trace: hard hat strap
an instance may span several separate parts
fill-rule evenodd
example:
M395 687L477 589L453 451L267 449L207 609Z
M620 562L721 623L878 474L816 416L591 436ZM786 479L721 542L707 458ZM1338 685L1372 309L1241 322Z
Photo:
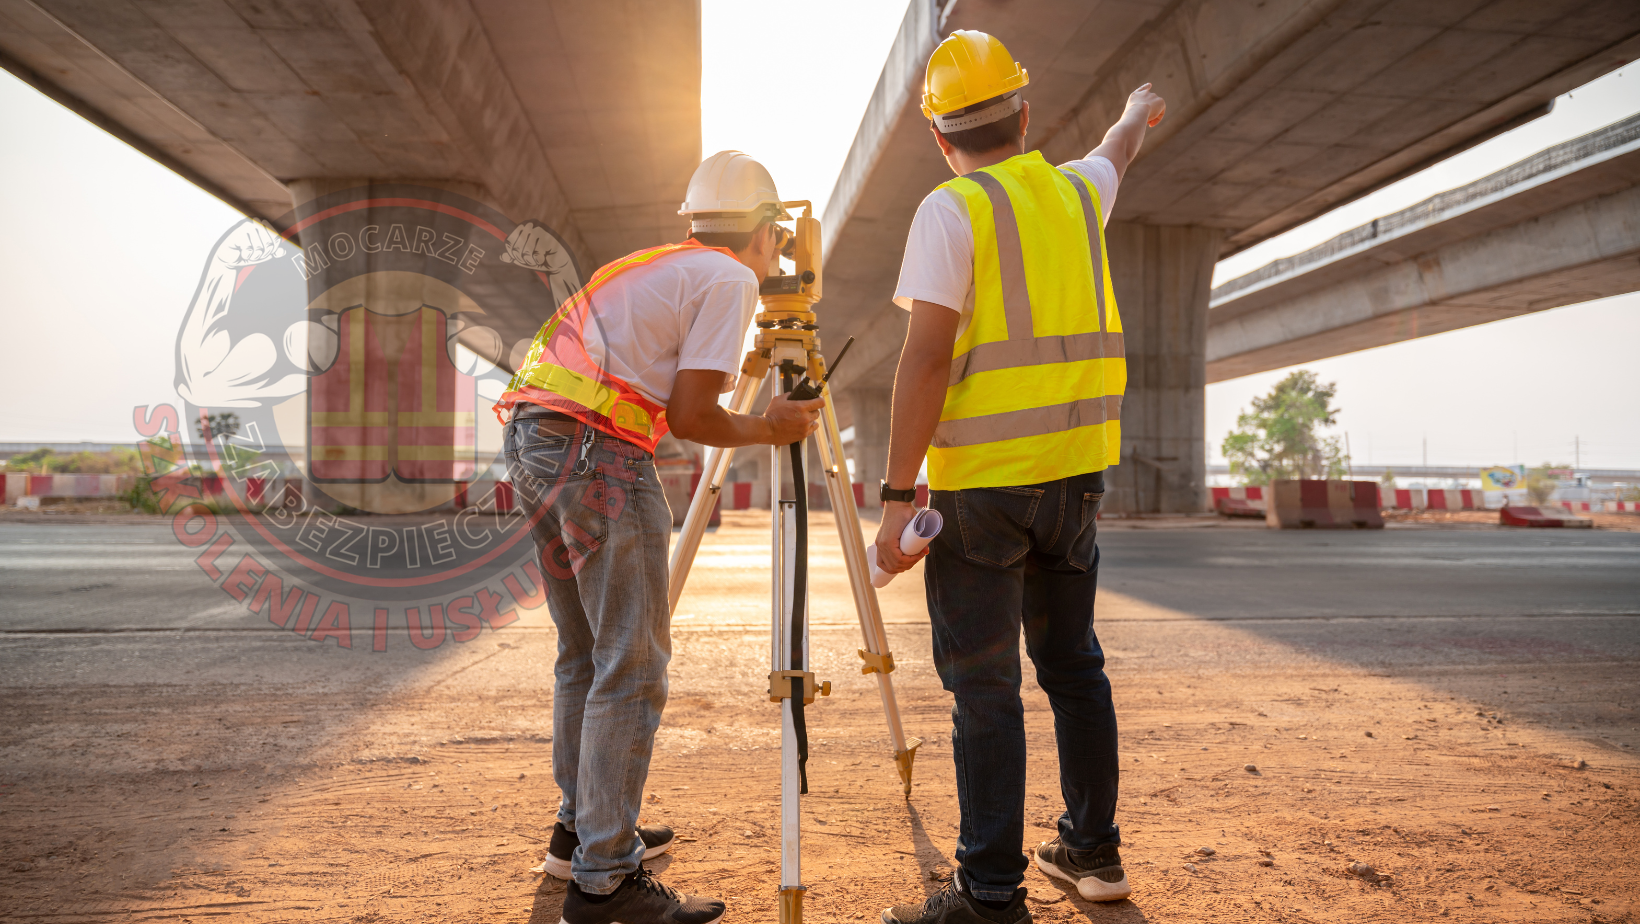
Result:
M1004 95L993 104L979 110L960 114L940 115L935 113L933 120L938 130L943 134L966 130L1001 120L1020 111L1022 107L1022 98L1016 91Z

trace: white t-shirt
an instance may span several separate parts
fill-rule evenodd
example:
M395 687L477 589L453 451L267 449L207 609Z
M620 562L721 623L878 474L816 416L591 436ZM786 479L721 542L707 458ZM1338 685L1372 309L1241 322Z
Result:
M921 203L910 228L894 302L909 312L913 300L921 300L958 310L962 313L957 336L961 337L971 321L974 309L973 267L974 241L966 205L958 193L941 187L933 191ZM1108 220L1116 195L1119 179L1113 164L1105 157L1093 156L1062 165L1074 169L1097 189L1104 220Z
M597 290L583 333L583 342L592 359L607 371L632 385L640 393L663 406L668 403L679 369L719 370L732 376L739 371L745 334L755 313L759 283L753 271L728 255L709 250L684 250L621 273Z

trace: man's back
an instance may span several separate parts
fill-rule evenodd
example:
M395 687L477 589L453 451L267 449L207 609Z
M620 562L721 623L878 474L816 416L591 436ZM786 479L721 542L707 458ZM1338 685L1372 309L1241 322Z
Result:
M738 370L741 342L756 309L757 281L753 272L734 258L714 250L691 247L616 276L596 291L582 337L589 356L603 369L634 386L642 395L664 406L668 403L678 368L711 369L734 375Z

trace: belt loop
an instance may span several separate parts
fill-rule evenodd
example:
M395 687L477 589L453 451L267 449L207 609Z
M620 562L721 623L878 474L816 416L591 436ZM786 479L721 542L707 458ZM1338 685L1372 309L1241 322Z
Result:
M571 472L572 476L584 475L591 470L591 453L596 431L589 425L585 425L585 435L582 442L580 456L576 468Z

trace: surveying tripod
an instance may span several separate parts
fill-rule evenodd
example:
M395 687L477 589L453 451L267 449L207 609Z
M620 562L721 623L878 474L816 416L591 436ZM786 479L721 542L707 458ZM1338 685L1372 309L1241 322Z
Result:
M781 254L794 260L795 273L769 276L761 286L754 345L745 357L729 408L734 413L748 414L764 379L779 373L778 388L798 399L824 397L816 443L864 641L862 674L875 674L906 798L910 797L913 760L921 739L905 737L891 675L894 667L875 590L870 581L859 520L832 397L823 387L827 374L813 306L821 297L820 224L807 201L782 202L783 209L803 208L794 233L779 227ZM818 683L808 667L807 580L807 483L803 469L804 439L788 447L771 447L770 485L772 532L772 646L768 694L771 702L780 702L782 719L780 924L800 924L802 911L799 796L806 792L807 735L803 707L830 692L830 682ZM674 613L731 461L734 449L710 448L669 565L669 610ZM795 500L781 500L781 451L790 453Z

